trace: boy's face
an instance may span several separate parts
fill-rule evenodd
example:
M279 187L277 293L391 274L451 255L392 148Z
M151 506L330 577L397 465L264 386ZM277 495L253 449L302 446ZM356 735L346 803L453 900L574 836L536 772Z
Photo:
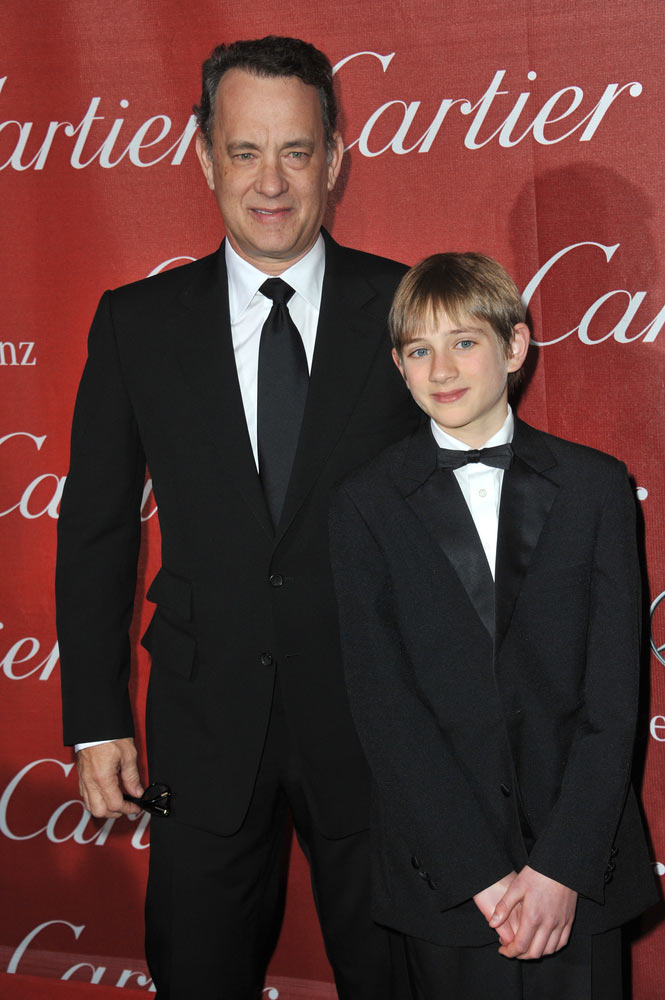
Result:
M516 324L508 355L503 343L487 321L463 315L456 324L444 312L432 317L420 335L403 346L401 356L393 349L393 358L417 404L445 431L472 448L480 448L500 429L507 415L507 375L521 367L529 344L529 329L524 323Z

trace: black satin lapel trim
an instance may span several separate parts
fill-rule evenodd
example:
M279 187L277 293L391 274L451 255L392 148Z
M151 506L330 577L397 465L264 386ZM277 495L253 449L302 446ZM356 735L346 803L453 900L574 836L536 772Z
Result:
M428 419L412 433L402 463L393 470L395 482L402 495L406 498L418 487L437 471L437 446L432 434L430 420Z
M469 510L454 473L449 470L437 470L429 479L407 498L407 502L428 528L457 574L473 606L490 636L494 639L494 583L486 556Z
M240 493L250 510L270 536L275 534L259 479L248 433L233 348L230 325L227 278L222 249L218 255L216 272L208 279L189 288L181 298L186 312L177 318L180 329L178 335L177 358L184 378L195 397L220 458L220 475Z
M558 490L556 483L535 471L516 455L510 469L505 472L502 487L497 544L496 577L496 649L498 650L510 624L513 612L525 575Z

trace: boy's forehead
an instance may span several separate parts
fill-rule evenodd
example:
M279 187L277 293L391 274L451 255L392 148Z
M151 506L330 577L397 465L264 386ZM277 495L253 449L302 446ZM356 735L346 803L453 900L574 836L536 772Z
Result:
M420 339L425 339L443 334L451 334L462 331L476 331L480 333L488 333L492 332L490 324L480 317L473 316L465 311L450 313L441 307L435 309L429 306L408 331L405 341L407 343Z

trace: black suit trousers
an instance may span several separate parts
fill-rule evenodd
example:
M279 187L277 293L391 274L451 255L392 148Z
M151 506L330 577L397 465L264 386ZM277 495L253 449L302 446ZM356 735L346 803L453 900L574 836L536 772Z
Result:
M621 929L617 928L598 935L572 935L568 945L559 952L534 961L503 958L498 952L498 943L479 947L451 947L439 946L411 937L405 939L408 966L414 1000L622 1000Z
M340 1000L404 1000L408 995L401 937L374 925L369 912L369 848L367 831L334 840L323 837L313 825L299 761L292 744L277 683L264 751L249 810L239 831L225 838L169 818L152 821L150 869L146 908L146 954L160 1000L260 1000L266 969L278 936L283 910L292 820L299 842L310 864L314 895L328 957L332 966Z

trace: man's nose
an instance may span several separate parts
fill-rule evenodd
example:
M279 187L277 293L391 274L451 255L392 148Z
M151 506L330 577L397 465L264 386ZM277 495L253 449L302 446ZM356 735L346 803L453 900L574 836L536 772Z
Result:
M288 188L288 184L278 161L266 160L261 165L256 177L255 188L258 192L268 197L276 197L285 192Z

